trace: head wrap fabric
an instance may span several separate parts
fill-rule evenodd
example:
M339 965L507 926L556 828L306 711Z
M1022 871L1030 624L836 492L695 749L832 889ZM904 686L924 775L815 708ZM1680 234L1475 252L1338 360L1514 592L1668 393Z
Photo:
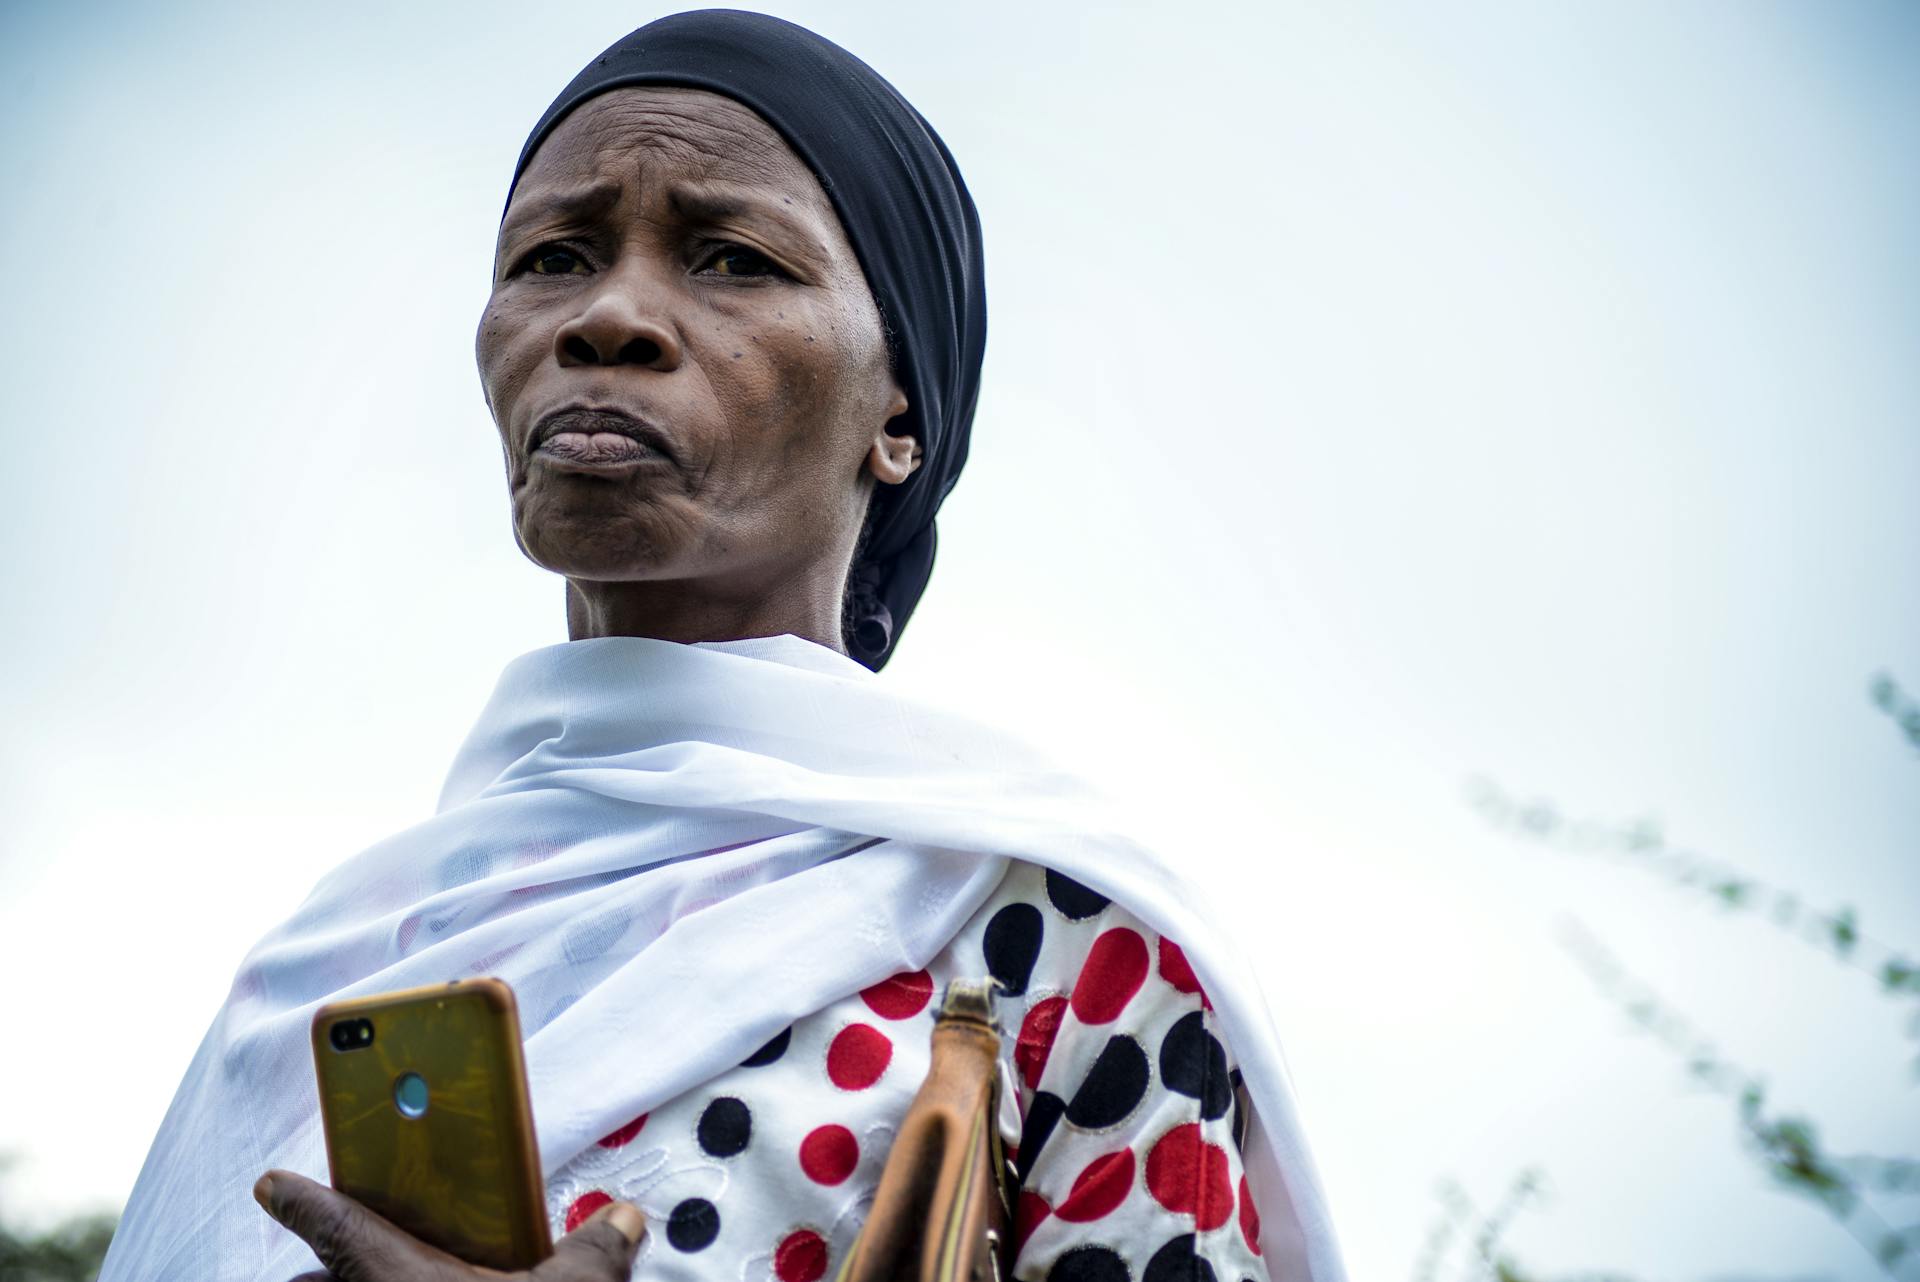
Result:
M935 514L965 465L985 346L986 320L982 238L976 209L949 149L917 110L877 72L844 49L807 29L768 15L729 8L675 13L640 28L612 45L574 78L546 110L522 149L512 182L516 185L540 144L570 111L599 92L647 83L701 88L733 98L764 118L812 170L830 199L860 263L888 333L893 373L911 404L893 430L913 434L924 448L921 465L904 484L878 487L869 535L849 579L849 644L856 659L875 671L883 666L929 580L935 551Z

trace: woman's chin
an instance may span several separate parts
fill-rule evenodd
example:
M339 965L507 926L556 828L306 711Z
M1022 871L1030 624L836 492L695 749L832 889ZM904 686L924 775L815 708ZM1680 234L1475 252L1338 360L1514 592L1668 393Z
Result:
M551 516L540 520L516 522L519 541L528 559L545 569L572 579L612 582L660 577L676 560L684 539L657 521L629 515Z

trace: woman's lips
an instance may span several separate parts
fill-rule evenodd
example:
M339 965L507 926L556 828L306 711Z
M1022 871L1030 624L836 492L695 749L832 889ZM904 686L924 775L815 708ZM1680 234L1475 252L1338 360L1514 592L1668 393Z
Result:
M554 433L541 443L536 453L558 461L589 466L618 466L660 456L632 437L614 432L561 431Z
M572 406L548 414L534 425L532 459L560 471L610 476L625 475L645 465L673 466L676 458L665 435L637 416L620 409Z

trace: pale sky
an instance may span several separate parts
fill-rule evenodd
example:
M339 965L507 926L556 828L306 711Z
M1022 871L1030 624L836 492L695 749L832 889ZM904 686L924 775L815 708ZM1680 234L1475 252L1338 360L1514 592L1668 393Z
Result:
M1720 914L1652 877L1503 838L1466 804L1474 777L1609 822L1656 816L1668 833L1920 954L1920 757L1866 694L1875 673L1920 687L1920 9L1903 3L944 5L875 2L766 5L840 42L888 76L943 133L981 207L991 328L972 462L945 510L934 582L884 679L1014 725L1135 798L1180 841L1267 985L1355 1280L1412 1278L1448 1177L1484 1206L1533 1165L1551 1189L1511 1230L1520 1260L1550 1274L1622 1269L1642 1279L1880 1276L1869 1258L1813 1205L1776 1191L1743 1148L1733 1110L1606 1004L1554 939L1573 916L1843 1152L1917 1151L1916 1008L1750 916ZM509 658L565 639L560 583L519 558L471 350L505 185L526 130L581 63L663 9L585 1L570 6L13 3L0 10L0 274L7 502L0 509L0 983L14 1026L0 1069L0 1211L33 1219L118 1204L239 959L336 862L428 813L452 753ZM1913 1198L1878 1203L1894 1224L1920 1219Z

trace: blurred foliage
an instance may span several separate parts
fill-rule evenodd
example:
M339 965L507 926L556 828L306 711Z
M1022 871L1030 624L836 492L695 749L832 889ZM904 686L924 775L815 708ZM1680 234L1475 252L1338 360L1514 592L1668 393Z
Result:
M1892 1278L1920 1280L1920 1223L1895 1231L1868 1202L1863 1186L1846 1163L1823 1148L1816 1125L1808 1118L1769 1112L1766 1084L1755 1074L1724 1058L1685 1016L1666 1004L1651 988L1625 971L1597 938L1577 922L1568 921L1560 929L1562 944L1604 996L1618 1006L1638 1030L1652 1037L1680 1057L1690 1077L1734 1102L1747 1148L1780 1189L1812 1201L1859 1243ZM1868 1158L1890 1170L1909 1171L1914 1163L1906 1158Z
M1503 1238L1514 1217L1528 1204L1544 1195L1544 1175L1534 1168L1520 1173L1493 1207L1483 1214L1477 1212L1468 1194L1453 1180L1442 1181L1435 1191L1443 1210L1425 1242L1413 1274L1414 1282L1438 1282L1457 1244L1463 1244L1467 1255L1465 1276L1504 1282L1531 1282L1531 1277L1504 1251Z
M1514 1213L1529 1204L1547 1200L1544 1178L1538 1169L1529 1169L1516 1176L1501 1199L1488 1212L1478 1213L1466 1193L1453 1180L1442 1181L1434 1190L1442 1210L1422 1250L1413 1275L1414 1282L1442 1282L1446 1276L1461 1282L1658 1282L1618 1271L1576 1271L1551 1274L1535 1271L1518 1260L1500 1241ZM1833 1282L1824 1275L1768 1276L1716 1273L1711 1282ZM1471 1243L1449 1272L1444 1268L1455 1243Z
M1567 819L1551 801L1518 799L1490 781L1477 778L1468 784L1468 802L1489 824L1510 835L1569 853L1605 858L1656 875L1676 889L1701 896L1723 911L1746 913L1872 979L1883 995L1909 1005L1908 1035L1920 1042L1920 959L1864 932L1855 909L1844 905L1825 912L1811 907L1798 894L1769 884L1721 860L1667 843L1658 821L1643 818L1621 823ZM1919 1054L1912 1065L1916 1080L1920 1080Z
M116 1226L116 1215L105 1213L74 1216L46 1230L25 1228L8 1214L4 1199L0 1196L0 1282L92 1282L97 1277ZM4 1184L19 1156L0 1152L0 1184Z
M1902 690L1890 674L1882 673L1874 675L1869 684L1869 695L1875 706L1892 718L1911 746L1920 752L1920 698Z
M1896 1230L1868 1203L1867 1192L1906 1193L1920 1190L1920 1159L1874 1155L1834 1155L1823 1148L1816 1125L1806 1117L1770 1112L1765 1082L1723 1056L1688 1019L1620 965L1599 939L1571 918L1560 923L1560 942L1603 996L1619 1008L1636 1031L1649 1036L1675 1054L1691 1079L1733 1102L1746 1148L1780 1189L1813 1202L1853 1238L1889 1277L1904 1282L1920 1281L1920 1222ZM1478 1213L1458 1185L1445 1181L1437 1191L1442 1213L1424 1245L1413 1274L1414 1282L1438 1282L1443 1264L1459 1242L1467 1243L1465 1267L1455 1275L1476 1282L1545 1282L1548 1276L1530 1271L1501 1247L1514 1215L1543 1194L1544 1178L1538 1169L1524 1170L1490 1211ZM1557 1274L1552 1282L1596 1282L1603 1277L1633 1282L1616 1274Z
M92 1282L97 1277L117 1221L109 1214L73 1218L43 1232L32 1232L0 1224L0 1282Z
M1762 1078L1723 1056L1690 1020L1622 966L1591 931L1574 919L1560 923L1559 941L1603 997L1621 1010L1633 1028L1671 1050L1693 1080L1732 1102L1745 1148L1779 1189L1817 1206L1863 1248L1884 1273L1900 1282L1920 1282L1920 1222L1894 1229L1870 1203L1869 1195L1909 1195L1920 1191L1920 1158L1879 1154L1833 1154L1825 1148L1812 1118L1772 1110ZM1909 1005L1908 1036L1920 1038L1920 960L1867 934L1851 906L1820 912L1793 893L1762 881L1723 861L1669 845L1657 820L1642 818L1623 823L1568 819L1551 801L1518 799L1490 781L1478 778L1469 784L1468 801L1489 824L1512 836L1574 854L1603 857L1639 868L1728 912L1747 913L1875 980L1880 994ZM1515 1214L1542 1195L1542 1172L1530 1168L1483 1214L1451 1180L1437 1188L1441 1212L1415 1264L1413 1282L1438 1282L1450 1258L1461 1265L1454 1276L1474 1282L1545 1282L1507 1252L1502 1243ZM1911 746L1920 749L1920 701L1882 672L1867 685L1871 703L1895 722ZM1557 1275L1554 1282L1631 1281L1616 1275Z

